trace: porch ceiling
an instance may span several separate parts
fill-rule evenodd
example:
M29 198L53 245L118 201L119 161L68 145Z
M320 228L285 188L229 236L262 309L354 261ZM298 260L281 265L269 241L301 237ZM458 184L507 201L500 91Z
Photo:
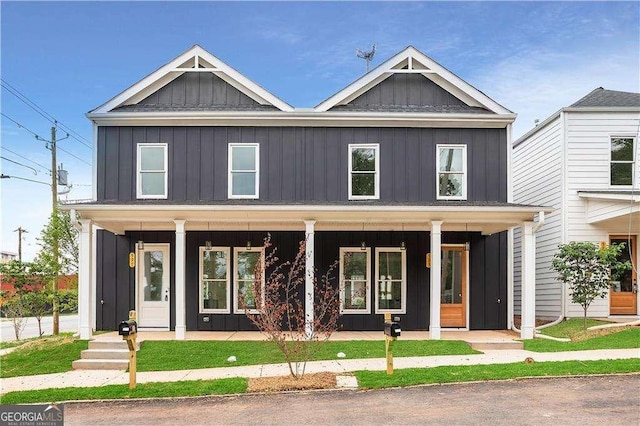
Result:
M429 230L431 221L443 221L442 230L480 232L487 235L503 231L527 221L532 221L539 212L552 213L552 209L535 206L506 205L488 206L452 206L448 205L412 206L400 205L388 206L362 205L358 206L320 205L125 205L100 204L77 204L64 207L69 210L75 210L82 219L90 219L97 225L116 234L122 234L126 231L151 230L175 230L174 220L186 220L185 230L189 231L224 230L294 230L305 231L304 221L314 220L316 231L342 230L389 231Z

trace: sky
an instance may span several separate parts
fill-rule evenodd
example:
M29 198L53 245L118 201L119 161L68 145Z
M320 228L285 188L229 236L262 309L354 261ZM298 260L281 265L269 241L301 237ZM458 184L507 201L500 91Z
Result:
M598 87L640 93L640 2L191 2L0 2L0 74L2 78L1 102L0 165L2 173L16 178L0 179L2 250L18 252L18 226L28 230L23 236L23 260L31 260L39 250L37 238L51 211L51 190L49 185L21 180L16 177L48 183L51 154L43 141L37 140L31 132L49 140L52 117L59 122L58 137L72 136L59 142L58 164L62 163L73 186L62 200L87 200L92 198L92 124L83 114L100 105L193 46L197 44L294 107L313 107L365 74L365 62L356 57L356 49L369 49L375 42L377 49L372 65L378 65L409 45L413 46L518 115L513 131L514 140L532 127L535 119L542 120ZM13 88L41 108L37 113L6 88Z

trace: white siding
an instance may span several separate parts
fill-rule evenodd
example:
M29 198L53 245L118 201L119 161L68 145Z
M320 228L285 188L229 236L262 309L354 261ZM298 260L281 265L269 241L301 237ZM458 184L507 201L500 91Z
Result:
M621 189L609 186L609 153L611 136L636 136L635 190L640 190L640 142L637 137L640 124L640 114L628 112L567 112L567 186L566 191L567 241L608 241L609 235L621 230L609 229L600 225L587 223L587 200L578 197L578 191L585 190ZM588 316L605 317L609 315L609 297L592 302L588 312ZM579 305L568 303L566 316L580 316L584 313ZM569 291L566 298L570 300Z
M555 278L555 274L551 269L551 260L562 237L562 144L562 134L561 117L557 117L513 149L514 203L552 207L557 210L547 217L543 226L538 232L536 238L536 317L556 319L562 312L561 300L562 296L561 285ZM514 312L519 315L521 302L521 248L520 229L515 229L514 234Z

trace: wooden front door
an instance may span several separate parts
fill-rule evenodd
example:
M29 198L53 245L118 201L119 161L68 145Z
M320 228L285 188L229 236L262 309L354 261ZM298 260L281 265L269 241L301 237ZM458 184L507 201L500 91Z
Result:
M466 327L467 285L467 253L463 247L455 246L447 246L443 245L441 255L441 327L463 328Z
M610 315L637 315L637 275L636 268L631 268L619 277L615 277L611 284L610 299ZM624 248L619 255L619 261L630 261L632 265L636 265L636 260L637 240L635 235L630 237L624 236L611 236L610 241L611 244L617 244L624 243Z

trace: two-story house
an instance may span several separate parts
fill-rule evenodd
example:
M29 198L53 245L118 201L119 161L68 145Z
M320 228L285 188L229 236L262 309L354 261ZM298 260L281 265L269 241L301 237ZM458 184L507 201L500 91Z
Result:
M341 263L335 283L341 294L341 327L345 330L382 330L384 312L401 317L403 330L430 330L432 338L440 338L440 329L504 329L510 327L512 290L508 228L522 225L533 242L534 219L540 207L510 204L511 125L516 115L411 46L405 49L314 108L294 108L196 45L87 115L94 125L95 165L94 202L67 206L77 212L81 222L80 301L80 334L88 338L92 329L111 330L134 308L142 329L174 330L179 340L187 330L252 330L243 307L255 308L250 293L256 261L263 255L262 240L269 233L281 259L294 258L300 240L306 240L306 268L323 272L336 260ZM313 312L313 279L307 275L303 294L308 318Z
M637 270L640 258L638 252L638 235L640 231L640 172L638 139L640 124L640 94L608 90L597 88L570 106L559 110L514 142L513 147L514 202L542 204L556 208L538 234L536 254L536 311L539 317L550 319L583 315L582 308L572 303L569 293L557 279L551 268L551 262L558 245L574 241L590 241L598 243L624 243L626 247L621 257L632 261L633 268L623 276L615 277L608 296L594 301L588 311L589 316L606 317L613 315L638 315ZM516 311L519 311L520 270L518 260L515 264ZM519 251L519 236L515 235L516 259L520 258Z

